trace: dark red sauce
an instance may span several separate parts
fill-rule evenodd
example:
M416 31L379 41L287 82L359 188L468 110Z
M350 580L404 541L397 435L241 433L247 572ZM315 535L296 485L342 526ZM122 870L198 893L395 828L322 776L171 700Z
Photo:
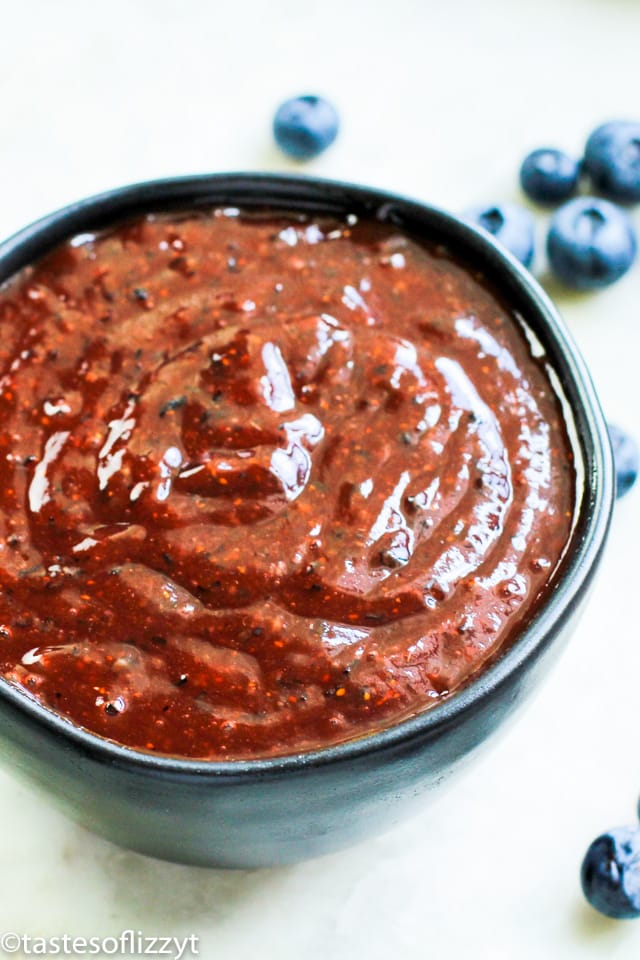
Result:
M230 210L181 216L151 216L97 236L80 236L7 284L0 295L0 670L5 678L76 724L132 747L191 758L248 758L302 751L350 739L425 709L458 688L514 637L534 611L562 556L573 520L575 474L560 402L517 321L486 287L440 248L428 249L381 224L248 216Z

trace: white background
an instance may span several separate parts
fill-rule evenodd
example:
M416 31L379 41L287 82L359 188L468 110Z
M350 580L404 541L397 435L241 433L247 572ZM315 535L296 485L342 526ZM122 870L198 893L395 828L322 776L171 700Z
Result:
M640 117L640 5L634 0L418 0L221 2L1 0L0 5L0 234L4 235L69 200L130 181L189 172L293 168L271 144L270 123L276 105L291 94L317 91L335 100L343 120L342 134L328 153L304 168L309 172L383 186L459 211L471 202L518 199L516 171L527 150L550 143L578 153L590 129L607 118ZM220 872L164 864L117 849L67 822L6 772L0 775L0 929L35 934L115 934L129 927L151 934L198 934L202 955L217 960L368 957L524 960L591 958L634 960L640 955L640 924L607 922L583 904L577 878L584 848L601 829L633 819L640 785L640 637L638 632L640 489L618 504L605 563L590 605L571 646L533 705L483 759L411 822L379 839L322 860L272 871ZM607 415L640 436L640 271L640 265L614 288L594 296L571 296L549 283L591 367Z

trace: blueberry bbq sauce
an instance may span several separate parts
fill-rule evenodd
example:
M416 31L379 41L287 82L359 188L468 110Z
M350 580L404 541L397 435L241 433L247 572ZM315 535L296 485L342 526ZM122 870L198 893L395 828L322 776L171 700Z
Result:
M181 215L152 215L96 235L80 235L10 281L0 291L0 671L7 680L75 724L130 747L176 756L217 759L251 758L305 751L357 737L425 709L454 691L515 637L536 610L562 555L572 527L576 485L573 458L559 399L517 320L481 282L440 248L422 246L388 225L225 210Z

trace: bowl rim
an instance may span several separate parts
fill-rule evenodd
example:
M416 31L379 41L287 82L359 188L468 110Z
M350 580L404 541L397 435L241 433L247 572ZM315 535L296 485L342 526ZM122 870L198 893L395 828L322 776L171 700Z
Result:
M346 212L349 205L365 210L368 216L393 223L408 231L415 215L418 235L433 232L457 255L461 253L482 265L526 302L558 356L569 379L568 384L561 378L563 389L573 394L571 408L574 419L580 419L579 446L585 469L584 488L560 576L550 584L547 595L521 633L504 651L443 701L391 725L333 745L302 752L251 759L213 760L160 754L129 747L91 732L47 707L19 687L0 676L0 698L52 736L58 736L97 760L159 776L172 775L229 779L278 777L288 772L353 761L369 754L378 754L415 740L430 740L474 711L543 651L588 586L607 537L614 500L613 460L606 423L588 370L576 344L553 302L527 269L482 230L433 205L387 190L313 176L251 172L184 175L129 184L73 202L29 224L0 244L0 284L71 236L102 228L137 214L170 209L185 210L219 206L272 207L275 211ZM219 194L236 195L232 201L220 200Z

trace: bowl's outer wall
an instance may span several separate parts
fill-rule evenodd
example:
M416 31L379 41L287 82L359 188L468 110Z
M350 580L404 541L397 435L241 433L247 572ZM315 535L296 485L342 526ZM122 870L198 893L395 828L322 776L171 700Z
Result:
M167 859L196 864L241 867L291 862L337 849L396 823L430 790L444 780L522 703L557 655L558 644L567 637L582 605L603 547L613 501L612 463L604 422L582 363L553 325L553 310L518 267L478 234L444 214L415 203L362 188L307 179L243 174L188 178L138 185L80 202L29 227L0 247L0 280L5 279L75 233L90 231L148 210L216 205L245 207L256 205L343 215L348 212L390 220L424 238L442 240L483 269L539 336L569 396L585 466L585 493L570 555L580 555L569 576L558 580L553 592L565 599L552 619L541 613L522 642L522 653L510 652L473 682L471 694L461 693L402 728L348 745L294 758L245 764L171 762L113 746L66 723L0 679L0 751L16 773L46 790L67 814L91 829L124 846Z

